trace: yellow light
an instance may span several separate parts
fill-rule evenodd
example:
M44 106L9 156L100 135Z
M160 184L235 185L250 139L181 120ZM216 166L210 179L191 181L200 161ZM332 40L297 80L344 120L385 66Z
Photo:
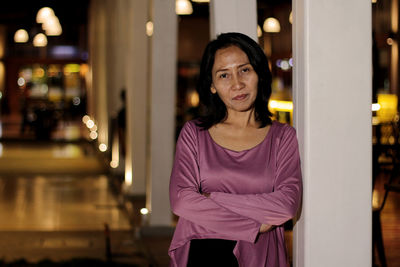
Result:
M140 211L141 214L146 215L149 213L148 209L146 208L142 208Z
M55 15L54 10L48 7L42 7L38 12L36 18L36 22L39 23L43 23L50 17L56 16Z
M258 24L257 27L257 35L259 38L262 37L262 30L260 26Z
M93 120L89 119L86 123L87 128L91 129L95 124L94 124Z
M43 33L39 33L34 37L33 41L33 45L36 47L45 47L47 44L47 39L46 35L42 34Z
M292 10L289 15L289 20L290 24L293 24L293 19Z
M379 103L373 103L372 106L372 111L376 111L380 110L381 107Z
M280 25L279 21L276 18L270 17L264 21L263 28L263 30L266 32L275 33L280 32Z
M189 15L193 13L193 10L191 2L187 0L176 0L175 10L177 15Z
M397 95L393 94L378 94L378 104L380 105L380 109L377 111L377 115L379 119L380 122L389 122L393 121L396 117L397 113L398 100Z
M96 131L91 131L89 135L89 137L93 140L97 139L98 135Z
M131 186L132 184L132 173L131 169L126 168L125 171L125 183L127 186Z
M372 0L372 3L377 3L377 0Z
M89 129L92 131L97 131L97 127L98 126L94 125Z
M107 150L107 146L103 143L102 142L99 146L99 150L102 152L105 152Z
M26 30L24 29L20 29L16 31L14 35L14 41L17 43L25 43L29 40L29 36Z
M146 24L146 32L147 36L151 37L153 35L154 27L153 23L152 21L148 21Z
M82 122L86 124L87 122L88 120L89 122L90 118L88 115L84 115L82 118Z
M110 163L110 167L115 168L117 168L119 165L117 161L111 161Z
M269 100L269 108L275 110L282 111L286 111L291 112L293 109L293 102L289 101Z
M80 65L78 64L66 64L64 68L64 72L67 73L73 73L80 72Z
M391 45L389 46L393 45L393 39L391 38L387 38L387 40L386 40L388 45Z
M191 107L197 107L199 104L199 96L197 92L196 91L192 91L189 95L189 102Z

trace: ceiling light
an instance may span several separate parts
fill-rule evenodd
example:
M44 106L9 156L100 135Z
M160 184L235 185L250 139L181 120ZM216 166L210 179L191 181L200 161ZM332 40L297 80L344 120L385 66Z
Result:
M14 41L17 43L26 43L28 41L29 37L29 36L26 30L22 29L20 29L16 31L14 35Z
M33 40L33 45L37 47L45 47L47 44L47 39L46 35L42 34L44 33L40 33L36 35Z
M52 9L48 7L42 7L38 12L36 18L36 22L39 23L43 23L50 17L55 16L53 9Z
M193 10L191 2L187 0L176 0L176 4L175 9L177 15L189 15L193 13Z
M264 21L263 28L263 30L266 32L275 33L280 32L280 25L279 21L276 18L270 17Z

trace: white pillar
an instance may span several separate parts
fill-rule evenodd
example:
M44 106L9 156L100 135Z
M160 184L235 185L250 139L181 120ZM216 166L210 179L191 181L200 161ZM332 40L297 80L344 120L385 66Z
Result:
M149 117L147 113L148 105L149 76L148 71L148 38L146 34L145 27L148 17L148 1L140 0L125 0L124 4L127 14L125 23L128 25L126 35L126 71L125 75L126 79L127 99L127 127L126 138L127 146L125 164L125 182L129 194L142 195L146 194L146 178L147 174L146 169L147 150L148 140L148 127L147 125Z
M209 2L210 8L210 35L211 39L215 39L218 34L226 32L240 32L245 34L249 36L258 42L257 31L257 0L215 0Z
M294 18L293 28L294 50L294 78L295 124L300 144L304 188L302 211L294 232L294 266L301 267L371 266L371 193L371 154L371 93L372 89L371 54L371 1L359 0L348 1L342 0L295 0L293 4Z
M106 57L106 21L107 11L104 1L92 1L90 13L91 17L91 23L90 30L93 30L90 36L90 60L92 75L92 88L90 92L90 102L93 106L90 107L93 114L89 114L95 119L98 129L98 142L105 144L108 148L108 119L107 96L107 80Z
M151 41L152 45L151 56L151 71L150 138L149 178L147 186L147 205L151 212L150 221L150 225L171 225L171 214L169 204L168 188L173 159L175 143L175 107L176 85L177 49L177 17L175 13L175 1L153 0L152 15L154 27L154 31Z

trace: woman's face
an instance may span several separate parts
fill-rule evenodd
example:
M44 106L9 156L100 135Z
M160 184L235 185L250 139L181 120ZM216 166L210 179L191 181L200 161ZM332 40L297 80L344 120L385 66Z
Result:
M220 49L216 51L214 63L212 70L212 80L211 91L214 95L216 92L227 108L228 114L232 112L243 112L254 108L254 103L257 95L258 87L258 76L254 69L250 63L246 53L236 46L232 46Z

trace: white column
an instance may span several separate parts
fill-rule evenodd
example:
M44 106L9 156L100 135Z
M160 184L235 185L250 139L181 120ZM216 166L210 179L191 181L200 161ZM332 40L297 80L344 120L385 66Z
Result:
M126 21L123 21L128 25L126 33L126 70L125 74L127 94L127 127L126 138L127 146L125 164L125 182L127 193L137 195L144 195L146 192L146 167L148 135L148 129L147 125L149 117L147 113L148 105L148 90L149 85L148 62L148 38L146 35L145 26L148 19L148 1L140 0L125 0L123 5L126 10Z
M107 80L106 57L106 21L107 11L104 1L93 1L91 4L91 8L90 12L91 16L91 23L93 23L90 28L93 32L90 37L91 45L90 57L92 76L92 87L90 97L93 98L89 101L94 106L91 106L93 114L89 114L94 118L98 128L98 142L108 146L108 119L107 96Z
M342 0L295 0L293 4L294 18L293 28L294 50L294 77L295 125L300 143L304 188L302 211L294 232L294 266L301 267L371 266L371 183L371 93L372 89L371 54L371 1L359 0L348 1Z
M218 34L226 32L240 32L245 34L249 36L258 42L257 31L257 0L215 0L209 2L210 8L210 35L211 39L215 39Z
M175 13L175 1L153 0L152 15L154 26L154 33L152 37L151 64L151 71L150 138L149 178L147 186L147 205L151 212L150 221L150 225L171 225L171 216L168 193L169 181L173 160L175 141L175 111L177 48L177 17Z

